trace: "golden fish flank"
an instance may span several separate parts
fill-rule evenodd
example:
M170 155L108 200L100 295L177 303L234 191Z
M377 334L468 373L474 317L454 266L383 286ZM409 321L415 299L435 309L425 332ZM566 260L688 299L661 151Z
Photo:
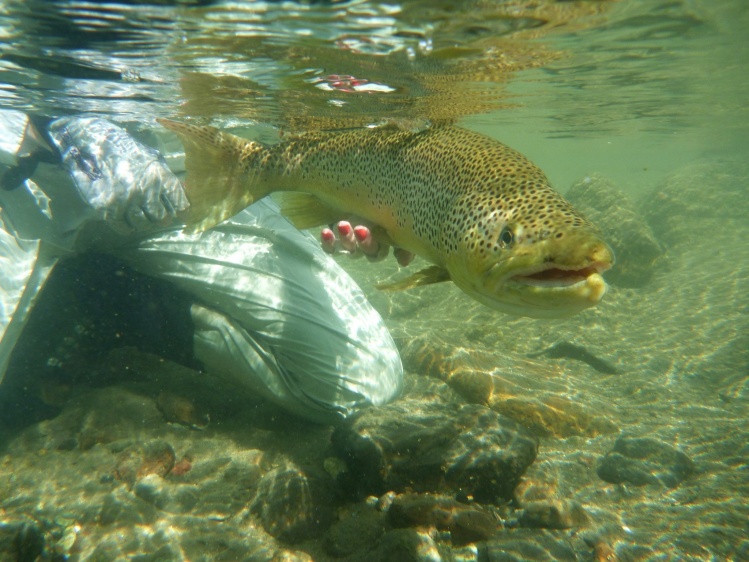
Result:
M374 238L415 253L435 265L389 288L405 288L450 279L469 295L490 307L510 313L534 317L564 317L596 304L607 289L601 274L613 264L613 253L592 224L551 188L543 172L517 151L481 134L453 126L434 127L415 132L394 126L329 132L316 132L287 138L274 145L267 146L211 128L160 120L164 126L180 135L185 143L187 173L186 189L192 206L186 223L197 231L212 227L270 193L280 191L298 192L283 210L300 229L328 223L354 214L377 226L373 230Z

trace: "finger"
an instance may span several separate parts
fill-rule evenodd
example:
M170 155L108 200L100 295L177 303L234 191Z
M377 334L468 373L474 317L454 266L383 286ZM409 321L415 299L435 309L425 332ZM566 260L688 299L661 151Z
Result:
M336 249L336 236L330 228L323 228L320 233L321 239L321 245L323 250L327 253L331 255L335 253Z
M364 254L368 256L378 255L379 250L379 243L373 239L370 229L363 225L359 225L354 228L354 234L359 247Z
M347 251L352 252L356 251L357 243L354 232L354 230L348 221L340 221L337 225L340 243L342 248Z

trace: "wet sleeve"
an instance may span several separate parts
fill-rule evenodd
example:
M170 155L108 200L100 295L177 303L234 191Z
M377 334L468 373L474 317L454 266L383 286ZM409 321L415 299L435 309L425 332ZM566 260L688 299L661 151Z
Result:
M332 258L323 252L317 240L296 230L277 210L275 205L264 200L210 231L194 235L176 231L156 236L118 254L143 273L169 280L196 297L192 315L195 326L195 355L214 374L227 377L302 417L326 423L341 421L369 406L387 403L400 393L403 373L396 347L381 317L371 306L360 289Z

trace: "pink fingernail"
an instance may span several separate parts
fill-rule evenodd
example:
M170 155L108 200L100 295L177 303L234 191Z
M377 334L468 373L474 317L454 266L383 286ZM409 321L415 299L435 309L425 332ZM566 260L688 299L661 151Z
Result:
M340 222L338 225L338 229L339 233L343 236L347 236L350 235L351 231L351 225L347 222Z
M335 236L332 230L326 228L321 230L321 240L324 242L332 242L335 240Z

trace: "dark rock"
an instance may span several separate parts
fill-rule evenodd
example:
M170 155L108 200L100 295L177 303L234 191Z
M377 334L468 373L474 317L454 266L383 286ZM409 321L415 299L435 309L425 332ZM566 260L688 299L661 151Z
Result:
M587 514L581 505L573 500L551 500L527 502L523 507L523 512L519 519L519 524L524 527L555 529L565 529L583 526L588 522Z
M405 494L396 497L388 512L389 522L395 527L434 527L441 531L449 531L454 544L462 545L488 539L501 527L499 520L481 506L461 503L449 497L439 496L428 494Z
M571 359L583 362L587 364L597 371L606 374L620 374L619 369L610 362L598 357L589 351L583 346L575 344L571 342L561 340L554 343L550 346L542 350L528 354L529 357L537 357L543 355L552 358L562 358Z
M567 193L567 198L585 213L588 218L602 230L604 237L614 251L616 259L615 267L605 274L607 281L625 287L640 287L648 282L653 272L656 260L663 255L664 250L641 213L633 201L610 181L598 175L591 175L574 184Z
M205 406L196 400L170 392L164 391L159 393L156 402L158 407L167 422L178 423L194 429L204 429L210 424L210 416Z
M314 537L328 528L333 520L332 492L321 480L306 475L294 466L282 466L265 473L258 483L256 496L251 505L251 511L258 516L265 530L271 535L286 542L293 543Z
M411 529L397 529L386 533L378 546L367 559L373 562L437 562L443 559L435 542L427 533Z
M486 504L509 500L522 474L537 456L537 440L515 422L483 406L426 402L416 399L405 399L384 407L368 410L350 426L337 428L332 437L333 449L346 463L349 470L338 476L338 481L346 492L356 498L382 494L390 490L398 491L437 492L449 495L460 493Z
M378 542L386 530L386 515L382 512L365 504L354 504L353 507L339 514L339 518L329 529L324 542L327 552L336 557L346 556L365 552L373 548Z
M42 555L45 545L45 538L44 533L36 523L30 522L21 524L15 536L14 543L16 558L17 562L34 562Z
M55 450L90 449L97 444L106 444L121 440L134 440L149 432L151 428L163 426L163 415L158 411L154 400L120 387L108 387L84 392L70 399L58 416L29 427L13 445L20 453L21 449L29 451L42 449Z
M624 482L636 485L642 485L654 483L664 485L671 488L678 486L684 479L691 475L694 469L693 463L687 455L672 446L653 438L643 438L621 437L616 441L613 449L604 457L597 470L598 476L605 481L617 484Z

